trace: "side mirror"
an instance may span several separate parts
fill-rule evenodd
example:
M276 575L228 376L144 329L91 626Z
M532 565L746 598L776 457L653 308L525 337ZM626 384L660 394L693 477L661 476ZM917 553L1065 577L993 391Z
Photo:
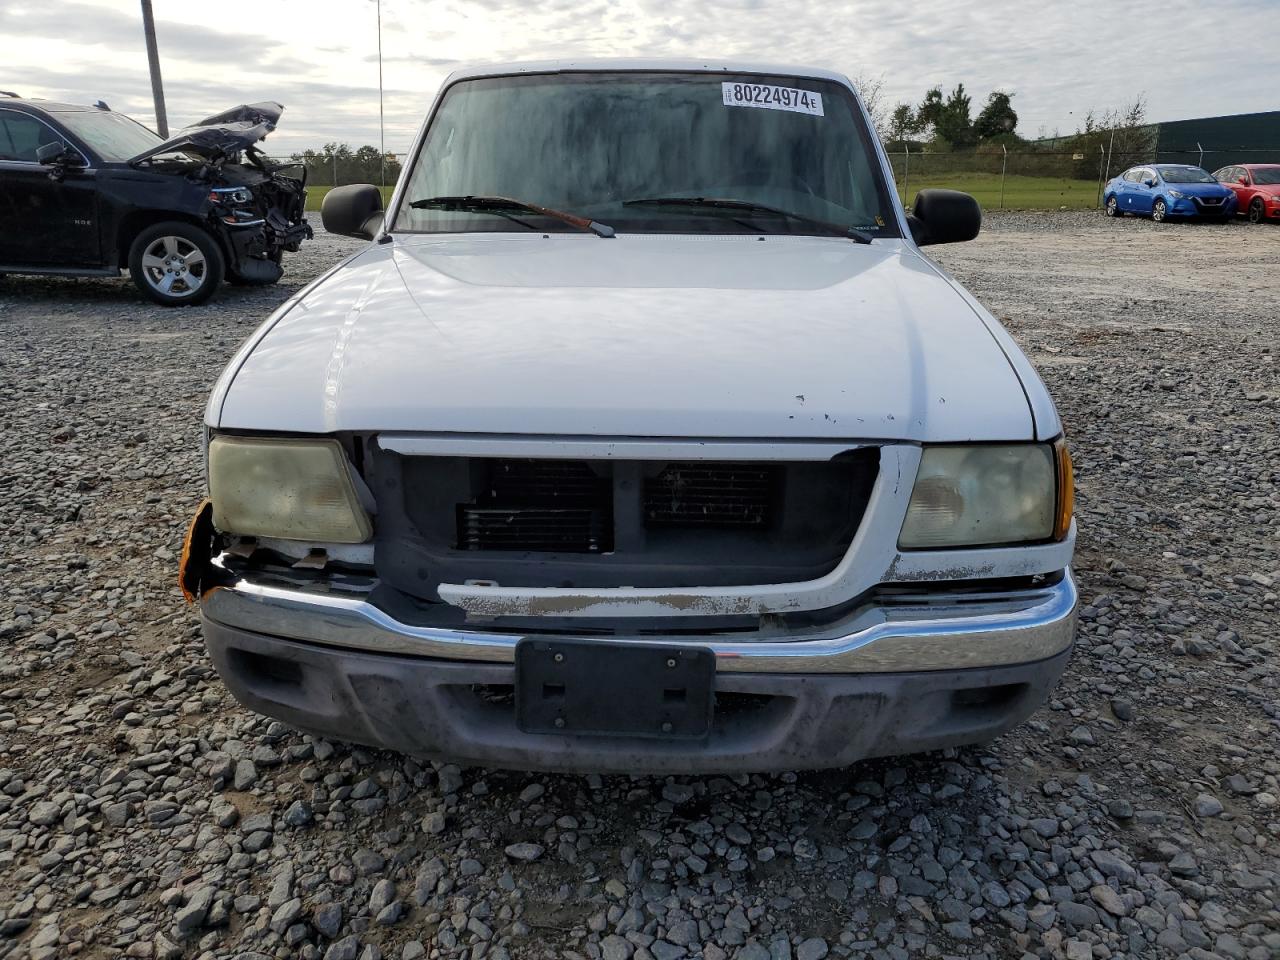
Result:
M79 152L62 141L55 141L39 146L36 151L36 160L43 165L58 165L70 167L83 167L83 160Z
M61 182L69 169L81 169L84 165L84 161L79 152L67 144L59 141L55 141L39 146L36 151L36 159L42 165L51 167L47 177L56 182Z
M382 227L383 213L382 194L376 186L369 184L356 184L332 188L323 199L321 209L321 219L326 231L359 239L372 240Z
M39 163L43 165L51 165L62 161L67 150L66 146L60 142L51 142L39 146L36 151L36 158Z
M970 194L944 189L926 189L917 193L912 214L907 217L915 243L920 246L944 243L962 242L974 239L979 233L982 217L980 206Z
M1241 175L1243 176L1238 177L1237 181L1239 184L1247 186L1249 181L1247 176Z
M1156 179L1148 177L1142 181L1144 185L1148 187L1152 187L1156 186Z

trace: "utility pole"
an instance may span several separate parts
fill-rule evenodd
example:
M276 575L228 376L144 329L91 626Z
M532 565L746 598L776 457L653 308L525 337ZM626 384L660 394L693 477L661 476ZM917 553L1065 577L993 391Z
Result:
M144 31L147 49L157 128L157 131L162 138L168 139L169 134L159 60L153 13L151 0L141 0Z
M381 31L381 19L380 14L381 0L375 0L377 7L377 27L379 91L380 141L380 185L385 189L385 136L383 98L383 77Z

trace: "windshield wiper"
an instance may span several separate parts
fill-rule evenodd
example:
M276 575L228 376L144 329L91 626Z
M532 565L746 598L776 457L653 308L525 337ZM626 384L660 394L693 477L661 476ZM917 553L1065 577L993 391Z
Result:
M418 209L435 209L451 211L491 213L507 217L532 229L540 229L517 218L508 216L513 211L523 211L553 218L580 229L588 230L603 238L612 238L616 234L612 227L587 218L513 198L480 195L482 196L440 196L413 201L408 206Z
M726 198L684 197L673 196L640 198L624 201L623 206L681 206L731 210L772 215L819 227L831 233L849 238L861 244L870 244L873 238L869 233L852 227L848 227L774 207L749 201Z

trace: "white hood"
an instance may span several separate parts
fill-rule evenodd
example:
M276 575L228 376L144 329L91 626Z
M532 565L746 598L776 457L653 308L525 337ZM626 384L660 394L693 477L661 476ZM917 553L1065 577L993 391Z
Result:
M919 441L1022 440L1036 436L1028 399L997 335L962 294L907 244L893 240L863 246L841 238L618 235L537 235L410 236L367 249L269 320L223 375L209 404L209 424L225 428L320 433L339 431L447 432L632 437L899 439Z

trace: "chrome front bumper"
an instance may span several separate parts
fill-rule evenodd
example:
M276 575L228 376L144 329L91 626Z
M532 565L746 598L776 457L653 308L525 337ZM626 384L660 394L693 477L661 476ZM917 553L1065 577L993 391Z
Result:
M1005 594L974 594L927 603L868 605L831 627L745 636L726 634L600 638L599 643L686 644L710 649L716 655L717 673L849 674L960 670L1009 666L1048 659L1069 650L1074 638L1078 592L1069 569L1055 583ZM512 664L521 633L421 626L400 622L364 598L257 584L242 579L207 591L200 600L203 615L215 624L279 638L347 650L461 662Z

